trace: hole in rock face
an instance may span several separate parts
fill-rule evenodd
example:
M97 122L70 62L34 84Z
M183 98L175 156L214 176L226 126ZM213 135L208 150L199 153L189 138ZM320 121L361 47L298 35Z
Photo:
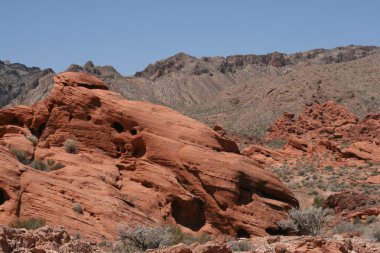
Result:
M116 122L113 122L115 123L111 123L113 124L111 125L113 129L114 129L119 133L124 132L124 128L120 123Z
M135 129L131 129L130 131L131 135L137 135L138 131Z
M206 219L205 218L205 209L203 201L196 198L194 198L189 200L177 199L174 200L171 205L172 209L172 215L176 222L177 223L194 231L197 231L202 228L205 224Z
M86 118L87 121L90 121L92 119L91 115L87 115Z
M246 205L252 202L252 196L254 191L252 183L250 179L247 175L243 174L240 174L238 180L238 185L239 195L237 199L237 205Z
M44 124L41 124L38 129L38 137L42 136L43 133L46 127L46 126L45 122Z
M133 140L132 144L133 146L132 156L136 158L139 158L145 155L146 151L146 147L144 141L141 139L135 139L137 140Z
M22 127L23 126L23 122L17 118L15 117L13 117L10 122L11 125L14 125Z
M91 105L98 108L102 106L102 104L100 100L101 99L97 97L93 97L92 99L91 97L90 104Z
M237 237L240 238L250 238L250 236L249 232L248 232L244 229L243 228L239 228L237 231Z
M289 233L285 230L283 230L273 227L269 227L264 230L270 235L286 235Z
M0 188L0 205L1 205L5 202L10 199L10 198L6 192L5 191L5 190Z

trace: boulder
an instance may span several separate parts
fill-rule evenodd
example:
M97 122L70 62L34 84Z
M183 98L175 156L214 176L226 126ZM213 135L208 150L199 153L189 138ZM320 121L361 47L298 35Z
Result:
M44 100L30 107L9 108L0 111L0 130L2 141L6 142L10 133L31 133L38 137L38 143L34 151L34 159L47 163L59 163L65 167L50 172L37 170L21 164L5 145L0 147L0 222L8 222L13 219L20 218L42 217L51 226L64 225L69 233L80 233L85 239L115 239L119 223L149 225L171 223L180 226L185 232L252 236L263 236L276 231L276 221L286 218L286 210L298 206L298 201L276 176L264 170L261 165L250 158L238 154L237 145L203 124L166 107L143 102L125 100L120 95L106 90L107 85L98 79L83 73L60 73L55 79L55 84L49 96ZM77 153L66 153L65 142L71 138L76 145Z
M331 195L327 198L324 202L323 208L329 208L334 209L335 213L338 213L344 211L351 211L356 209L360 207L373 205L377 202L374 199L366 195L361 194L354 192L342 192L344 193L339 193Z

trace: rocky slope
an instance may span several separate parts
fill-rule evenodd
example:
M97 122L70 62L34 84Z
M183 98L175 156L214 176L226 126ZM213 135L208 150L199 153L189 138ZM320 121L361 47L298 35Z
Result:
M144 102L129 101L108 90L108 86L97 78L83 73L67 72L54 77L55 83L49 96L44 100L31 106L21 106L0 110L0 223L6 223L15 218L43 217L49 225L64 225L70 233L79 233L91 239L114 238L119 223L144 224L175 223L188 232L218 234L222 233L240 236L265 235L277 232L276 221L284 218L289 208L298 206L298 202L290 191L272 174L265 171L257 162L240 154L235 142L225 139L216 132L199 122L180 114L169 108ZM67 139L75 139L78 152L67 153ZM33 133L38 139L30 138Z
M286 113L275 121L268 129L264 139L268 142L283 141L287 144L281 149L277 149L272 159L270 155L265 155L265 147L263 151L262 163L268 163L275 162L276 158L281 163L292 157L321 155L326 153L332 155L325 158L334 158L333 160L320 158L321 166L325 165L342 166L351 162L360 164L380 162L380 114L369 114L361 120L346 108L332 101L329 101L321 105L315 104L307 107L297 116L291 113ZM252 155L260 155L260 151L256 150ZM259 146L252 146L253 149L261 149ZM249 155L249 147L244 153ZM326 164L322 163L326 159Z
M338 235L331 237L287 236L289 237L281 236L259 237L237 241L231 241L220 239L203 244L195 243L188 245L182 244L148 251L154 253L231 253L236 251L249 253L254 252L261 253L284 252L292 253L305 252L313 253L316 252L327 252L346 253L350 252L369 253L377 253L380 249L380 244L357 238L346 238ZM23 253L35 252L44 253L54 252L67 253L71 253L75 252L80 253L122 252L117 250L116 244L108 246L102 245L101 243L97 245L89 242L71 237L63 227L57 227L53 228L46 226L35 230L15 229L4 226L0 226L0 251L6 253L16 252Z
M30 104L43 98L51 89L54 72L50 69L41 70L36 67L28 67L22 64L14 63L13 64L7 61L0 61L0 107L3 107L11 103L14 104Z
M307 107L298 115L286 113L275 121L269 128L264 140L265 145L252 145L241 152L257 161L270 171L278 175L295 193L298 199L302 200L302 206L311 206L314 197L319 196L326 197L335 192L350 191L356 191L375 198L379 201L380 191L380 117L379 113L370 114L360 119L346 108L332 101L321 104L315 104Z
M319 49L291 54L273 53L265 55L240 55L225 57L207 57L197 58L181 53L150 65L141 72L137 72L134 76L125 77L109 66L97 67L90 61L83 66L73 65L69 67L67 71L81 71L93 74L110 84L110 89L119 93L128 99L148 101L158 104L163 104L211 126L219 124L229 131L250 136L259 136L265 134L266 128L279 116L284 112L299 113L305 106L317 103L321 104L329 100L334 100L347 107L358 116L378 111L380 107L380 70L380 51L378 47L348 46L329 50ZM30 90L31 94L15 99L13 103L32 104L38 97L32 94L38 93L46 96L49 89L44 83L37 91Z
M90 244L89 242L73 239L63 227L57 227L53 228L46 226L33 231L24 229L15 229L0 225L0 251L4 253L11 253L15 252L24 253L34 252L45 253L50 252L71 253L75 252L86 253L101 252L98 247Z

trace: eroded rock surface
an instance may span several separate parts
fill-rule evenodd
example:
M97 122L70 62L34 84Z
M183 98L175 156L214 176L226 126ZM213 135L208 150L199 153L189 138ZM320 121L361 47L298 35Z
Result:
M215 131L197 121L184 116L166 107L147 103L125 100L119 95L107 90L107 85L100 80L82 73L69 73L58 74L50 95L44 100L30 107L25 106L6 109L0 111L0 202L0 222L6 223L15 218L43 217L49 225L64 225L70 233L79 233L84 237L93 239L114 238L119 223L137 224L176 223L189 232L223 233L241 236L266 235L277 231L276 221L283 219L289 208L298 206L298 202L290 191L272 174L263 170L257 162L247 157L240 155L236 143L225 139ZM25 138L32 134L39 138L33 150L33 159L45 162L52 161L63 164L63 168L49 172L36 170L19 162L8 147L15 144L15 138ZM64 142L69 139L76 140L78 152L72 154L65 151ZM27 149L18 144L18 149Z
M33 231L24 229L15 229L0 225L0 251L4 253L21 252L19 253L37 252L41 253L54 252L60 252L65 253L76 252L85 253L100 252L98 248L88 242L77 240L73 240L63 227L57 227L53 228L46 226Z
M303 157L318 157L320 168L329 165L336 166L373 164L380 162L380 114L371 114L360 120L346 108L332 101L329 101L321 105L316 104L306 107L303 112L296 116L294 114L286 113L272 124L264 138L268 141L284 141L285 145L277 149L265 148L255 145L249 147L242 152L244 154L266 165L280 164L287 160L293 160ZM378 177L368 178L375 183L378 181Z

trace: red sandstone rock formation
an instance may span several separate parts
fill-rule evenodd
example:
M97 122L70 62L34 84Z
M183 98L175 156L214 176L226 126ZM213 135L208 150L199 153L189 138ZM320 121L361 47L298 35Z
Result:
M86 253L101 252L98 248L88 242L77 240L73 240L63 227L59 227L53 228L46 226L33 231L24 229L15 229L0 225L0 251L5 253L18 252L37 252L41 253L50 252L59 252L66 253L77 252Z
M223 233L241 236L257 235L261 236L277 231L276 221L283 219L291 206L298 206L298 202L290 191L273 175L263 170L259 164L250 158L237 154L239 151L235 142L227 140L211 129L166 107L143 102L127 101L117 94L106 90L108 86L98 79L84 74L67 72L58 75L51 93L45 100L30 107L22 106L0 110L0 223L7 223L16 218L43 217L49 225L64 225L70 233L79 232L82 236L93 239L114 238L119 223L136 224L176 223L189 232ZM11 146L25 151L31 160L52 161L62 163L65 167L51 172L37 170L19 162L10 151ZM67 139L76 139L78 152L74 154L65 152L63 145ZM38 142L35 146L26 138L32 134L38 137ZM78 211L78 206L83 212Z
M285 140L287 144L282 148L275 150L269 149L257 151L258 147L255 145L250 147L243 151L244 154L268 165L284 162L286 160L296 159L302 156L318 156L319 160L324 163L340 166L346 164L356 164L375 163L380 162L380 114L372 114L360 120L345 108L331 101L322 105L316 104L308 107L301 113L296 118L294 114L286 113L281 117L268 129L268 133L265 137L266 140ZM323 154L330 153L335 157L335 161L324 161ZM371 182L380 182L379 178L370 178ZM260 158L263 151L265 154L265 160Z
M374 199L365 195L353 192L342 192L344 193L340 193L332 195L331 195L325 200L323 208L329 208L333 209L336 213L344 211L351 211L359 208L360 207L367 206L371 206L375 204L376 202Z

